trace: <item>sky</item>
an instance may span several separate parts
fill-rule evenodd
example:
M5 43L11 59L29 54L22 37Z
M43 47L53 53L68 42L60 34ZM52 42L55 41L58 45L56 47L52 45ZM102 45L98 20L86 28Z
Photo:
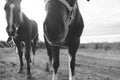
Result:
M87 2L87 0L78 0L79 5L79 9L83 18L85 26L83 33L81 37L81 41L82 43L93 42L116 42L120 41L120 0L90 0L90 2ZM34 19L38 24L39 30L39 39L42 41L44 41L43 36L43 24L45 17L46 14L44 0L22 0L21 4L22 10L30 19ZM7 40L8 36L5 29L7 24L6 25L5 13L3 8L5 3L5 0L0 0L0 40Z

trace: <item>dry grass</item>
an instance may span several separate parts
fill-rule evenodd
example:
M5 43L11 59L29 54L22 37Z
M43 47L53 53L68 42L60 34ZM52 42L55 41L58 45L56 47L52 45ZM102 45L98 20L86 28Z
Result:
M120 58L119 60L120 55L115 53L117 52L116 51L112 51L112 54L110 54L107 52L99 50L95 51L91 50L78 50L76 60L76 72L75 70L76 76L76 80L120 80ZM25 80L26 72L26 67L25 65L23 74L17 74L16 72L19 66L19 59L17 53L16 55L14 49L0 49L0 80ZM33 78L32 80L51 80L52 76L52 69L50 72L46 72L45 70L45 66L48 58L45 49L41 49L37 50L35 58L35 65L31 65L32 69L31 67ZM61 51L60 58L60 67L58 72L58 76L59 80L68 80L68 51L66 49L62 49ZM25 60L24 58L24 62L25 64Z

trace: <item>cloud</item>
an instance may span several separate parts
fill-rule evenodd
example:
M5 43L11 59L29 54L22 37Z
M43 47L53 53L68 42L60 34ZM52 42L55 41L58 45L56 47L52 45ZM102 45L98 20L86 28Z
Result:
M82 37L89 37L89 39L94 40L101 40L100 38L95 38L95 37L100 36L114 35L107 39L107 37L103 37L103 40L109 40L113 38L115 39L116 37L113 36L118 35L120 34L120 0L90 0L90 2L87 2L87 0L78 0L79 5L81 14L82 14L84 20L85 26L84 31ZM22 11L31 19L32 19L36 20L39 26L40 39L44 40L43 39L43 22L46 14L45 11L44 4L44 0L33 0L35 1L29 0L23 0L22 3L21 8L22 6ZM0 39L6 40L7 36L6 29L6 24L5 15L3 7L5 2L5 0L0 0L0 16L1 14L0 23L0 28L2 31L1 33L0 31L0 36L2 36ZM92 39L93 37L90 36L94 36L94 38L95 39ZM3 36L4 34L6 36ZM87 41L88 39L88 38L86 39Z
M83 36L99 36L104 35L102 36L107 35L113 35L113 34L115 35L120 34L120 4L119 6L120 2L119 0L92 0L88 3L85 1L81 1L83 0L79 1L80 10L82 14L84 20L85 26L83 34Z

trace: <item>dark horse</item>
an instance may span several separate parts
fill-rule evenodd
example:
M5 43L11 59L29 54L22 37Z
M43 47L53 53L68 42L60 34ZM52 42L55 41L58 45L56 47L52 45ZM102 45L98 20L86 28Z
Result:
M22 58L23 57L23 53L21 49L21 42L24 42L25 44L25 56L27 64L27 78L31 78L31 71L30 64L31 60L30 56L31 44L32 41L34 44L32 46L33 55L35 55L36 45L37 40L38 42L38 29L37 24L34 20L30 20L25 14L21 12L21 6L20 8L21 0L6 0L6 3L4 8L6 13L7 26L6 30L10 38L11 37L15 43L17 47L20 61L20 67L18 71L18 73L22 73L23 71L23 64L24 66Z
M69 50L69 80L75 80L75 72L74 74L75 68L75 56L80 43L80 37L83 31L84 26L83 19L79 11L77 0L46 0L46 12L47 12L45 20L43 25L44 29L44 37L46 45L49 58L49 62L47 63L46 70L49 70L49 63L52 62L54 73L53 71L53 76L52 80L57 80L57 73L59 65L59 56L60 46L67 46Z

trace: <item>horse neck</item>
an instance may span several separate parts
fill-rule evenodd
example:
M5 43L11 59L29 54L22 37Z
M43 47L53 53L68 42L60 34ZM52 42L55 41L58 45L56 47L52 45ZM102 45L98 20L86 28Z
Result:
M23 14L24 13L20 12L20 19L22 23L23 21Z
M27 16L22 12L21 15L21 24L24 25L24 24L28 23L29 20Z

